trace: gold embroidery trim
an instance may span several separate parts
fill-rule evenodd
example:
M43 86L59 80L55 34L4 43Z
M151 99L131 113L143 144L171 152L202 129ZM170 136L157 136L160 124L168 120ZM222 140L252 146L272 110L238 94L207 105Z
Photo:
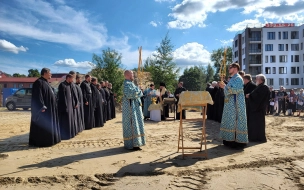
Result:
M137 138L144 136L146 135L144 134L139 135L134 137L123 138L123 140L129 140Z
M231 132L231 133L235 132L239 134L246 134L249 132L245 131L241 131L228 129L226 129L222 128L219 130L227 132Z

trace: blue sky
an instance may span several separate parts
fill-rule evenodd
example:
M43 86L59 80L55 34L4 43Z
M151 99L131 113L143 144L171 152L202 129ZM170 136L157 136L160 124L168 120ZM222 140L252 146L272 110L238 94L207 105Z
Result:
M184 68L195 65L207 65L210 61L210 54L213 50L223 46L231 45L232 39L238 31L242 30L248 25L262 26L269 22L290 22L299 24L304 22L304 0L298 0L188 0L92 0L88 1L78 0L0 0L0 70L10 74L16 73L27 74L29 69L36 69L40 71L43 66L51 69L53 73L75 70L81 73L86 73L92 69L89 63L92 59L92 54L101 55L101 50L110 47L121 53L123 57L122 62L125 68L132 69L138 66L138 47L142 46L143 50L142 55L143 60L150 56L168 31L174 47L173 57L179 67Z

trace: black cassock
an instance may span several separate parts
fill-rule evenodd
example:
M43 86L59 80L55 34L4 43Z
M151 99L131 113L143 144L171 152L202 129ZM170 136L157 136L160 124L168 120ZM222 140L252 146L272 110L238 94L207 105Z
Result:
M61 140L60 134L59 121L57 109L56 97L53 90L49 84L47 80L42 77L38 79L33 83L32 91L31 108L31 120L29 138L29 145L33 146L44 147L51 146L60 142ZM45 109L45 112L41 112L42 109Z
M99 90L103 98L103 107L102 105L103 111L102 109L103 115L103 122L106 123L107 119L107 104L106 100L105 96L106 98L105 90L102 88L99 89Z
M104 125L103 121L102 104L102 99L100 91L99 91L93 83L91 83L92 96L92 100L95 108L94 112L95 124L94 128L95 127L103 127Z
M169 118L169 106L164 104L163 105L163 110L161 116L161 120L165 120L168 116ZM165 91L165 92L162 96L162 100L164 100L164 98L168 98L169 97L167 91ZM158 104L160 101L159 96L157 99ZM160 91L161 93L161 90Z
M268 105L270 93L268 86L263 84L261 84L256 87L256 89L251 92L249 97L248 100L250 108L248 112L247 124L248 128L248 137L249 141L251 141L266 142L265 127L265 114L266 106Z
M83 131L85 129L84 118L83 102L83 98L82 91L80 87L80 84L75 84L76 89L78 94L78 102L79 100L78 109L78 114L77 119L78 117L79 130L80 130L79 132Z
M107 112L107 120L111 120L112 119L111 115L111 111L110 94L107 87L103 87L105 94L106 106L104 107L106 107L105 111Z
M251 81L249 82L245 85L244 86L244 95L246 96L246 94L250 94L256 87L256 84L255 84ZM246 113L248 119L248 114L250 109L249 100L246 98L245 97L246 109Z
M218 88L218 89L214 97L213 114L213 119L218 122L221 123L223 111L224 105L224 97L225 99L224 90L222 88Z
M90 83L86 81L83 81L80 86L82 91L83 97L84 116L85 129L88 130L93 128L95 124L94 113L94 109L92 99L92 91L90 85ZM86 102L88 102L88 105L86 105Z
M185 91L187 90L183 87L180 87L176 89L174 93L174 96L176 99L177 100L175 105L176 107L175 106L176 115L176 119L178 119L179 121L180 117L180 112L176 112L178 111L178 106L179 96L176 95L179 94L184 91ZM186 119L186 111L184 110L182 110L182 119Z
M76 132L76 134L77 134L82 131L81 128L81 123L79 121L80 110L79 109L79 97L78 92L76 86L76 84L75 83L71 83L72 96L76 97L77 98L72 98L73 112L73 120ZM76 107L77 104L77 109Z
M73 103L79 102L78 101L75 95L72 91L73 91L72 86L71 84L65 81L61 83L60 84L58 88L58 110L59 120L61 139L63 140L67 140L74 137L75 136L77 132L75 124L74 113L74 107L77 106Z
M115 102L115 100L114 93L109 89L110 95L111 109L111 117L112 119L116 118Z

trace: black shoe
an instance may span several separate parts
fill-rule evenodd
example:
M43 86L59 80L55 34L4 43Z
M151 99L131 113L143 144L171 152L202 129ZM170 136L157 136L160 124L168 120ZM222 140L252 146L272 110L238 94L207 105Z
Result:
M143 150L139 147L133 147L132 151L133 150L136 151Z

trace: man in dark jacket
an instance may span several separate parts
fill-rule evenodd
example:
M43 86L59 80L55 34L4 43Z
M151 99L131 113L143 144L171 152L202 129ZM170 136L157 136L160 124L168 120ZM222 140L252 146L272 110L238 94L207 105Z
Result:
M180 119L180 114L181 113L177 112L177 108L179 99L179 95L182 94L180 93L187 90L183 87L183 83L181 80L178 85L178 87L175 91L174 93L174 97L175 97L177 101L176 102L176 110L175 108L176 114L176 119L180 120L178 119ZM186 118L186 114L185 110L182 110L182 119L185 119Z
M256 87L256 83L255 85L252 81L252 78L250 74L245 74L243 78L244 84L244 94L247 95L245 94L250 94ZM246 107L246 111L247 117L248 119L248 112L250 109L250 107L248 99L245 99Z

